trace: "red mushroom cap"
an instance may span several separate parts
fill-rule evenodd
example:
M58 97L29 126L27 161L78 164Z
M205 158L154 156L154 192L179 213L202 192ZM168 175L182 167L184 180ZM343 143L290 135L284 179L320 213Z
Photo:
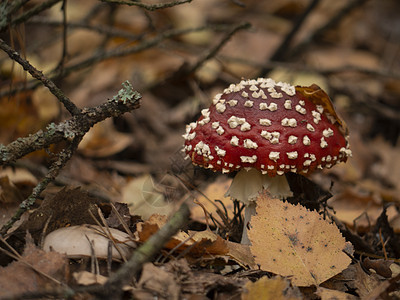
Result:
M286 172L310 172L317 168L329 168L335 164L346 160L351 154L348 141L347 130L344 124L336 114L328 96L316 85L309 87L294 87L287 83L277 82L268 78L259 78L255 80L243 80L237 84L232 84L220 94L215 95L213 103L208 109L202 109L202 115L197 121L187 125L184 150L194 164L225 173L236 171L242 168L254 168L269 176L282 175Z

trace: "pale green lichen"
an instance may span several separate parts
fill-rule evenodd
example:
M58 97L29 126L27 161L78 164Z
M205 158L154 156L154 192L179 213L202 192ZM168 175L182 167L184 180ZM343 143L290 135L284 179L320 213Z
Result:
M136 91L134 91L132 86L130 82L128 81L126 81L122 83L123 88L119 90L117 95L113 97L112 101L121 102L124 104L133 100L137 100L142 96Z

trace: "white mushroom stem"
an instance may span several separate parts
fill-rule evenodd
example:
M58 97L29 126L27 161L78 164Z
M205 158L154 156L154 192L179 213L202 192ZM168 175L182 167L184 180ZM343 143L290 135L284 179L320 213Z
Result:
M245 213L243 233L241 244L250 244L247 234L247 226L250 221L251 216L255 215L256 209L256 200L260 192L264 189L270 193L272 197L283 199L293 195L287 182L285 176L280 176L270 177L266 174L264 175L256 169L252 168L249 168L240 170L234 178L225 196L229 196L233 199L241 200L246 205L245 209Z

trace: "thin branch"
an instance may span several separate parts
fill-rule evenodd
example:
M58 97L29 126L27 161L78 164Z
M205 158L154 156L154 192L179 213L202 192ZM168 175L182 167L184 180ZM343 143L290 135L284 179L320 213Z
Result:
M18 209L9 221L2 227L0 231L0 235L5 235L15 222L19 220L23 213L30 209L34 204L46 187L50 183L54 180L61 170L70 159L74 153L84 135L80 136L77 136L67 148L62 150L57 156L58 156L57 160L53 163L45 177L36 185L31 194L31 195L20 204Z
M300 29L302 25L307 18L317 6L321 0L313 0L299 17L293 24L291 29L285 37L278 48L275 51L269 59L269 61L279 61L283 59L287 53L291 43L293 39L296 34ZM269 73L273 69L263 68L260 72L260 76L264 76Z
M125 98L123 104L115 99L110 100L96 107L84 109L80 115L73 116L71 119L56 124L52 123L48 125L45 131L40 130L37 132L26 137L18 139L5 146L0 144L0 165L5 165L11 163L28 154L37 150L47 148L52 144L58 143L64 140L71 141L77 136L84 135L93 125L110 117L116 117L126 112L130 111L139 107L139 102L141 95L135 91L131 91L133 92ZM126 82L124 88L126 88Z
M347 16L355 9L365 4L369 0L356 0L349 2L335 15L326 23L322 26L314 31L311 35L304 39L302 42L292 49L288 55L289 57L293 57L297 55L301 52L305 50L311 43L319 38L327 31L335 27L341 22L343 18Z
M100 0L103 2L115 4L132 6L136 6L151 11L155 11L155 10L168 8L183 4L192 2L192 0L187 0L175 1L167 3L153 4L146 4L139 2L134 1L114 0Z
M215 56L221 49L231 38L236 33L241 30L248 29L252 26L251 25L250 23L244 22L246 23L241 23L235 26L228 32L226 34L218 44L212 48L207 51L196 63L192 65L188 71L188 73L192 73L196 71L199 68L207 61Z
M14 26L21 23L25 22L30 18L33 16L37 15L41 12L51 7L62 0L50 0L46 2L44 2L26 11L22 14L19 16L14 18L10 23L5 25L1 24L2 25L0 28L0 32L6 29L9 25Z
M63 78L74 72L91 66L102 61L113 58L120 57L143 51L149 49L158 45L165 40L171 38L186 34L207 30L224 31L232 27L225 25L206 25L194 28L178 29L174 29L168 30L150 39L144 40L140 43L136 45L122 49L116 49L105 52L93 54L93 56L69 66L66 66L62 74L56 71L50 72L49 77L53 80L55 80ZM6 95L12 95L22 91L35 89L39 84L35 82L30 82L27 84L21 85L11 90L0 92L0 98Z
M64 104L65 108L73 115L77 115L81 112L79 108L72 102L70 100L55 84L40 71L33 66L26 60L20 56L18 52L13 49L4 41L0 38L0 49L7 53L11 59L18 63L35 78L40 81L50 90L52 94L56 96L59 101Z
M61 0L63 1L61 11L62 9L62 41L63 39L62 46L62 53L61 58L56 69L60 71L60 73L62 73L65 65L65 63L67 56L67 8L67 0Z
M81 29L85 29L96 32L102 34L114 37L120 37L125 38L131 40L136 40L141 38L144 34L132 34L131 32L101 24L92 25L85 22L79 22L69 21L66 25L68 29L74 29L78 28ZM50 26L64 26L62 22L56 20L52 20L41 17L35 17L26 22L29 24L41 25Z

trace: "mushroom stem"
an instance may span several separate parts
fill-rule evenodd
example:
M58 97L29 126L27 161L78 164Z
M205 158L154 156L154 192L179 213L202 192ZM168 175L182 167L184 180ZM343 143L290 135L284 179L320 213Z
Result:
M260 192L264 189L270 193L272 197L283 199L284 198L290 197L293 195L288 184L285 176L279 176L269 177L268 174L263 174L255 168L249 168L247 169L243 169L237 173L232 182L230 187L225 195L226 196L230 196L231 198L239 200L248 205L250 201L254 201L258 196Z
M259 194L264 189L268 191L272 197L281 199L293 196L285 176L280 176L270 177L266 174L264 175L256 169L252 168L246 168L248 169L243 169L237 173L232 182L230 187L225 195L225 196L229 196L233 199L239 200L246 205L245 210L244 223L241 244L250 244L247 234L247 227L252 217L256 212L256 201Z

